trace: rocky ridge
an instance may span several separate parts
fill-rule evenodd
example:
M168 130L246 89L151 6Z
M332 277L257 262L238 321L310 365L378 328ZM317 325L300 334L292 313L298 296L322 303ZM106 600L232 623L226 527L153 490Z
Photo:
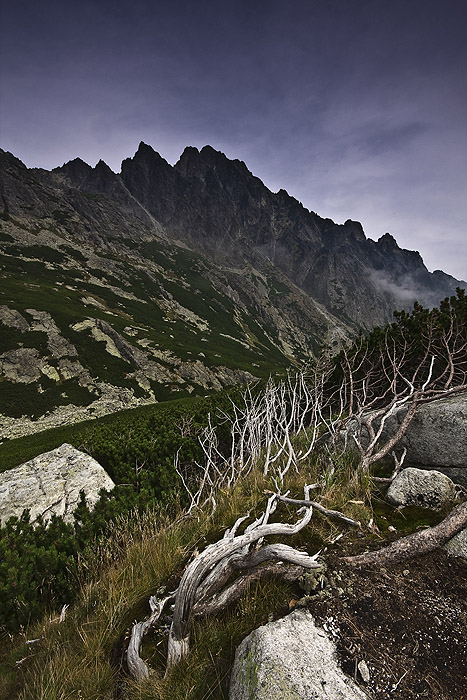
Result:
M402 251L388 234L376 243L366 238L359 223L348 221L341 226L308 210L282 190L274 195L238 161L232 161L208 146L200 151L188 147L173 168L151 148L141 143L134 157L123 161L121 174L114 173L101 160L94 168L77 159L51 171L27 168L11 154L0 151L0 269L0 393L3 439L145 403L214 390L274 374L295 363L302 364L314 356L323 342L335 349L361 325L367 328L390 319L393 308L411 305L415 297L424 304L436 304L460 283L441 272L429 274L417 252Z

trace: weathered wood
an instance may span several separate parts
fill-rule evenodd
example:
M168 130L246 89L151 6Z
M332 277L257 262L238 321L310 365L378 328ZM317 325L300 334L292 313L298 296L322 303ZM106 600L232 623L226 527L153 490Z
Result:
M280 562L271 562L267 564L258 566L239 577L227 587L211 597L205 597L194 604L193 615L196 618L217 614L233 603L246 593L251 584L258 581L271 578L277 579L288 582L294 582L307 570L301 566L287 566Z
M387 562L400 562L423 555L441 546L467 526L467 501L454 508L448 516L438 525L411 534L394 542L383 549L354 556L342 558L342 561L353 566L360 566L378 564L383 564Z
M242 535L225 538L209 546L194 560L190 563L182 577L176 598L173 619L169 635L168 658L168 667L182 658L188 650L189 631L193 607L196 601L198 589L203 579L221 562L237 552L246 552L250 545L268 536L287 535L292 535L297 533L310 522L312 515L312 507L308 506L303 517L294 524L276 523L267 524L267 519L272 511L277 498L274 494L268 501L268 505L264 516L253 527L249 526ZM308 500L309 488L305 487L305 499Z
M257 568L265 562L277 560L298 566L304 569L320 568L320 564L316 561L317 555L310 556L287 545L278 543L262 547L255 551L247 553L235 553L221 561L203 581L198 588L196 598L196 605L206 602L210 597L215 596L219 593L235 571L241 571L247 569Z
M165 607L169 601L173 601L175 594L174 593L159 601L153 596L150 597L149 602L151 614L145 621L134 623L126 656L128 669L131 676L136 680L140 682L149 677L149 670L147 666L141 658L139 653L142 641L144 636L160 617Z
M267 522L277 506L277 494L271 494L264 513L246 527L243 535L236 535L237 530L247 516L240 517L231 529L227 530L223 538L209 546L189 564L176 591L159 602L153 595L150 599L151 614L145 621L137 623L133 626L127 653L127 663L130 674L140 682L149 676L149 669L140 657L139 652L144 635L160 618L164 609L169 602L175 602L168 640L167 670L188 653L190 626L193 615L218 611L240 596L252 581L273 575L277 575L286 580L295 580L305 569L320 568L316 560L318 555L312 556L280 543L258 547L264 538L271 535L292 535L298 532L310 522L313 510L308 499L312 485L304 488L306 504L304 516L294 524ZM248 570L223 591L233 572ZM274 558L294 565L290 566L270 563ZM256 544L256 549L249 551L251 544Z

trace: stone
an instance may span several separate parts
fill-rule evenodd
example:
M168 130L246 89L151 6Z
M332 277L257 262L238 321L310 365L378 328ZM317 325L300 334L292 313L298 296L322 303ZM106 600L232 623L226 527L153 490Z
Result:
M367 696L354 681L346 676L338 665L335 646L324 630L316 626L310 612L303 610L297 610L286 617L256 629L237 648L230 684L229 700L365 700Z
M406 447L405 465L426 469L435 469L441 471L457 483L467 487L467 391L455 395L441 398L419 406L406 432L394 449L399 456ZM386 420L385 428L380 442L382 443L395 433L404 417L407 409L402 407ZM350 423L348 430L350 436L356 429L356 423ZM365 444L365 435L362 440Z
M445 550L452 556L460 557L467 561L467 528L465 528L456 535L444 545Z
M399 453L405 446L407 452L405 463L411 466L421 466L431 468L454 468L467 470L467 392L463 392L456 395L436 400L419 407L404 436L396 448ZM393 434L405 415L405 407L394 414L387 422L385 434Z
M29 384L38 380L41 376L41 360L39 352L34 348L19 348L17 349L8 351L0 355L0 375L8 381Z
M101 489L109 491L115 487L114 483L99 463L91 457L64 442L60 447L43 454L15 468L0 474L0 523L2 527L11 516L19 517L26 508L30 511L30 518L33 523L41 515L46 523L54 513L68 522L73 521L73 513L79 503L80 492L84 491L87 505L92 508L98 500Z
M368 666L365 660L361 660L358 664L357 668L364 682L367 683L370 681L370 674Z
M0 305L0 322L7 326L18 329L23 333L29 331L29 324L21 313L14 309L10 309L7 305Z
M435 510L439 510L456 499L456 488L454 483L445 475L435 470L427 470L412 468L406 468L399 473L391 484L386 495L388 501L394 506L401 507L415 505Z

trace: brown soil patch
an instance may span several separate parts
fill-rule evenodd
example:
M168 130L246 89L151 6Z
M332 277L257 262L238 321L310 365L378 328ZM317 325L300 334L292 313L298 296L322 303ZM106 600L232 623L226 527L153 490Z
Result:
M307 599L308 607L319 624L323 625L334 639L345 671L356 679L374 700L413 700L417 699L442 700L467 700L467 647L466 643L467 621L467 563L458 558L450 557L441 549L406 563L356 569L343 565L334 553L328 560L328 585L321 594L313 594ZM370 675L369 681L364 683L356 666L363 660L367 663Z

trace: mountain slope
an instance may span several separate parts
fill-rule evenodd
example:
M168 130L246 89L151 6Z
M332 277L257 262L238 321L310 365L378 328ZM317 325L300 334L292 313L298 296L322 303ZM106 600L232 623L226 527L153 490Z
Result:
M458 281L453 278L429 273L418 253L400 249L392 236L386 234L377 242L367 239L360 224L349 220L340 226L309 211L282 189L275 195L239 161L230 161L222 154L207 146L200 151L191 147L186 149L178 162L173 168L148 146L141 144L134 158L123 160L121 178L131 192L165 227L169 232L195 249L237 264L251 263L260 269L269 261L312 298L319 302L340 319L367 328L390 319L395 308L412 305L415 299L428 306L436 305L443 296L454 292Z
M28 168L11 154L0 151L0 255L1 275L0 298L0 421L4 438L145 403L216 389L262 377L311 358L323 342L337 345L360 325L368 328L389 319L394 307L410 306L415 298L428 305L453 292L459 282L441 272L430 275L417 253L401 250L389 233L376 243L367 240L359 223L348 221L342 227L307 210L284 191L274 194L239 161L231 161L211 148L187 148L174 168L148 146L141 144L133 159L124 160L120 176L101 161L93 168L77 158L52 172Z

